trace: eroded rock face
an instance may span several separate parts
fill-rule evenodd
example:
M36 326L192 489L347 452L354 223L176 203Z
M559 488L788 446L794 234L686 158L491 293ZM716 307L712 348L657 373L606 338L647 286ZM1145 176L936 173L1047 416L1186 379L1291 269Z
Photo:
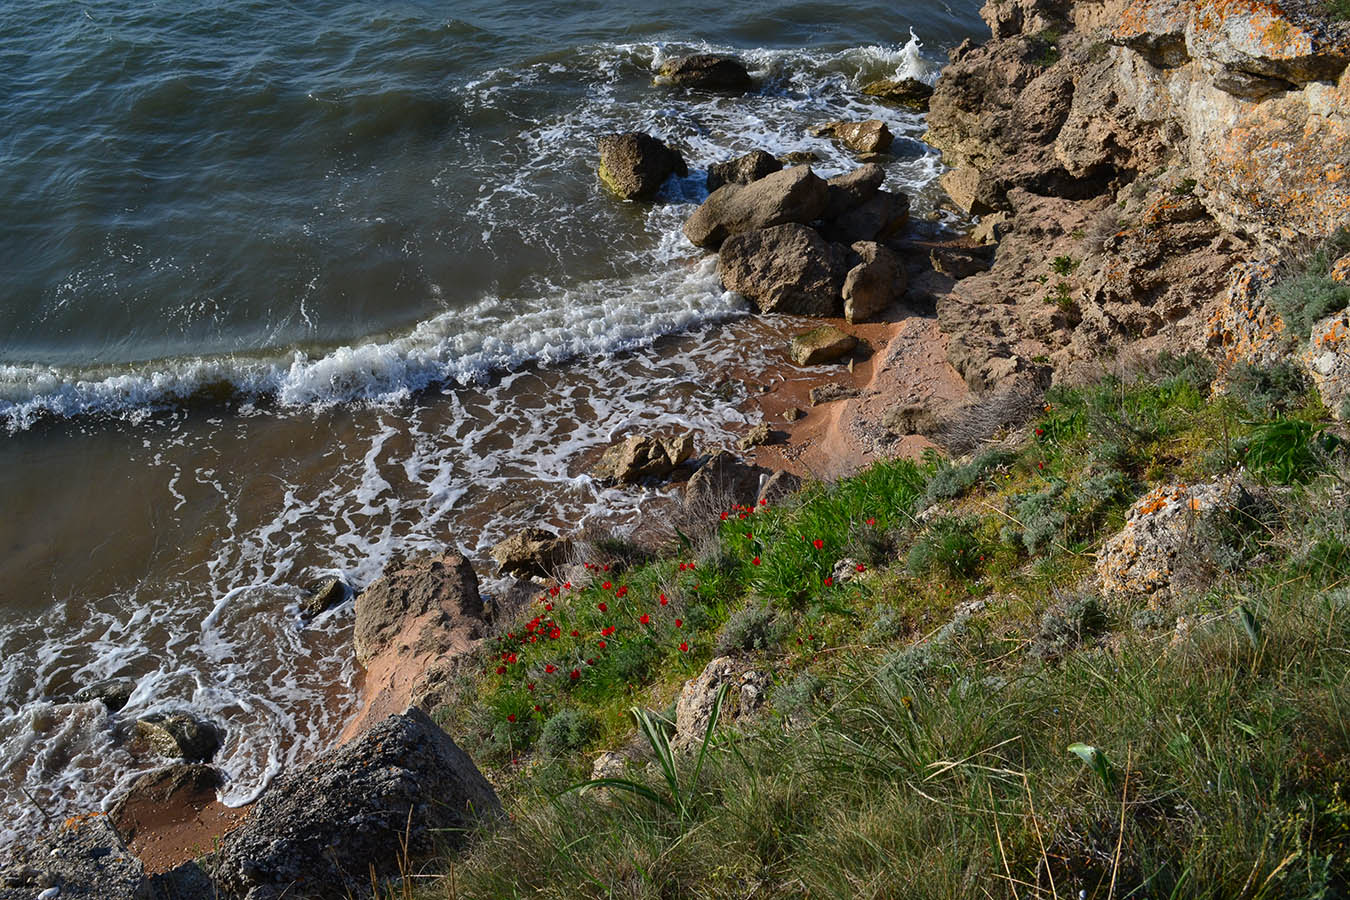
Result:
M607 450L592 469L592 475L604 483L618 483L633 484L645 480L666 478L677 467L692 457L694 450L693 434L686 434L672 437L662 437L650 435L631 435Z
M619 197L634 200L649 200L655 196L664 182L673 174L683 177L688 174L687 166L681 154L658 139L643 133L631 132L601 137L598 142L599 160L598 174L603 183Z
M753 88L753 82L744 64L734 57L715 54L696 54L668 61L662 65L658 75L658 82L704 90L733 93L743 93Z
M790 223L807 224L819 218L828 203L828 191L825 181L814 174L808 166L796 166L766 176L748 185L727 184L716 190L692 214L683 227L684 235L697 246L716 250L730 236Z
M761 311L813 316L836 316L840 311L843 282L848 269L846 252L843 247L827 242L813 229L796 223L734 235L724 243L720 252L718 270L724 286L743 295Z
M749 184L783 169L783 165L777 158L765 151L757 149L744 155L728 161L709 166L706 183L709 191L714 191L726 184Z
M243 823L223 840L217 875L225 889L254 900L274 898L341 898L369 891L372 866L380 879L397 874L398 860L405 855L416 861L430 854L440 841L458 847L468 840L474 828L498 819L503 813L494 791L464 752L420 710L410 709L381 721L352 742L328 752L306 766L278 778L250 810Z
M522 529L494 546L490 552L501 573L525 576L550 577L565 560L569 547L568 543L552 532L542 528L532 527Z
M866 321L900 300L907 289L907 274L899 257L886 247L874 242L859 241L851 247L861 260L846 275L842 290L844 318L850 323Z
M1196 485L1163 485L1149 492L1130 508L1124 528L1107 542L1099 556L1096 571L1100 588L1107 597L1146 597L1156 606L1171 598L1175 571L1182 558L1193 552L1192 543L1203 520L1237 507L1243 500L1246 489L1238 477L1228 476L1217 481Z
M676 733L671 743L676 749L691 750L698 747L706 734L719 691L725 683L728 687L719 722L729 722L758 708L762 703L771 680L770 676L729 657L720 657L711 661L699 676L686 682L677 701L676 710Z
M729 451L721 450L716 453L696 471L687 484L684 501L686 506L710 517L733 506L749 506L754 504L759 494L761 480L769 473L760 467L746 463Z
M1302 356L1302 362L1321 395L1323 402L1338 419L1350 418L1350 309L1328 317L1314 324L1307 349Z

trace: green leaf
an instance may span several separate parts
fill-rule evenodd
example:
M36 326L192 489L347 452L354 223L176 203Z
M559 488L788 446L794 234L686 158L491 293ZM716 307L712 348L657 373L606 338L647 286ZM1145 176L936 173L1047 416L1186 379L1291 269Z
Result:
M1097 747L1080 743L1075 743L1068 746L1068 751L1076 755L1096 773L1105 788L1110 792L1114 781L1114 771L1104 752Z

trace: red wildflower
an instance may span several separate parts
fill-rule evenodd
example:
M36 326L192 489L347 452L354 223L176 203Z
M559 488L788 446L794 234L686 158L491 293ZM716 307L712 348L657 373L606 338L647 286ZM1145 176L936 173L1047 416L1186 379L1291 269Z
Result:
M579 637L579 631L575 630L572 630L569 634L573 637Z
M540 705L536 704L533 708L536 713L540 712L542 711L542 707Z
M815 549L822 549L824 545L823 539L815 539L812 543Z
M597 607L600 612L607 612L607 603L602 602L598 604L597 603Z
M860 562L856 567L856 569L859 573L866 571L866 566Z
M677 618L674 623L676 628L682 628L682 623L683 625L682 619Z
M607 591L611 589L612 585L611 581L605 581L602 585L602 590Z
M570 677L572 680L576 680L580 678L580 673L578 669L573 669L570 673Z
M868 518L865 523L869 526L874 526L876 521L875 518Z
M688 652L688 642L682 642L679 646L680 652Z
M496 674L501 675L505 674L507 670L506 666L499 665L496 669Z
M507 657L507 661L509 664L513 664L517 662L517 657L515 653L510 653Z
M508 722L513 723L517 720L515 714L508 714L507 718Z
M594 658L590 658L586 660L586 664L589 666L594 666L595 664L595 660Z
M660 605L664 606L668 604L668 599L665 594L660 594L659 599Z
M625 596L628 592L628 586L621 586L616 592L616 596L621 598Z
M549 633L550 639L556 640L560 638L562 632L557 628L553 628Z
M545 666L545 673L549 674L553 673L556 669L555 665L550 663Z
M757 556L753 558L752 563L753 565L757 566L761 565L761 558Z
M564 589L568 590L572 590L572 585L570 581L564 584Z
M828 587L833 585L833 577L826 577L823 582L824 586Z
M640 616L639 620L641 624L649 624L650 618L648 614L645 613Z
M532 693L535 689L535 684L531 682L527 684L527 690Z
M606 640L599 640L598 645L600 649L605 649L607 645Z
M759 501L759 506L767 506L768 502L766 498L761 498Z
M554 606L550 603L545 605L545 610L548 611L552 611Z
M720 516L721 521L726 521L729 517L727 512L723 511Z
M554 597L558 596L559 592L559 587L555 585L549 589L549 594Z

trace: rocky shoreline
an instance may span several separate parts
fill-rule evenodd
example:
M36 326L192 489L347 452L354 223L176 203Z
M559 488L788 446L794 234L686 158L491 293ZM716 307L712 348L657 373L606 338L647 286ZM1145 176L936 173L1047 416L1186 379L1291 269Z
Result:
M822 123L824 131L859 155L858 169L827 180L802 163L755 151L708 171L709 196L684 225L691 245L718 253L719 276L760 311L820 318L783 347L795 358L746 402L763 420L736 448L698 447L695 435L630 435L608 450L592 470L597 480L630 485L685 481L684 495L652 515L675 521L683 511L775 502L805 481L835 479L881 459L939 450L956 457L1027 421L1051 385L1078 383L1158 352L1209 354L1225 367L1286 357L1293 325L1260 298L1283 252L1350 223L1350 23L1329 21L1310 4L1201 4L1151 0L990 0L982 12L992 40L958 46L931 96L918 84L868 85L867 92L930 105L928 139L951 167L942 181L954 204L977 221L968 238L954 238L909 217L908 197L883 189L885 170L873 160L890 142L879 122ZM146 776L109 815L70 822L1 874L0 897L140 897L156 889L177 896L212 896L207 867L230 896L337 896L395 872L398 859L430 849L433 829L464 829L502 814L495 792L465 753L425 715L451 697L460 669L547 584L587 580L565 535L531 529L493 551L500 573L518 579L516 589L485 602L472 564L454 550L400 562L355 598L355 655L364 672L362 703L334 750L277 782L242 816L213 815L210 769L185 767ZM622 199L650 203L668 177L688 171L680 152L648 134L601 136L597 147L599 180ZM1336 416L1350 416L1350 319L1339 309L1309 323L1296 355ZM678 87L738 94L752 86L738 60L705 55L670 62L658 79ZM146 814L146 804L186 809L199 826L176 852L158 860L151 880L126 849L167 824ZM184 758L209 759L209 723L147 723L146 740L170 741ZM317 586L315 609L346 599L341 584ZM206 868L192 861L207 844L225 837ZM1345 258L1332 269L1350 278Z

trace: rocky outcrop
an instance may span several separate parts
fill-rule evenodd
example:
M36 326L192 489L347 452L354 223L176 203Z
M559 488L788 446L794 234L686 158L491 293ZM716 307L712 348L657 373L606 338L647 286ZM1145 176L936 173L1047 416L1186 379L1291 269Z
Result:
M501 574L546 578L551 577L564 562L571 544L550 531L536 527L522 529L494 546L490 552Z
M694 439L690 433L676 436L664 437L648 435L632 435L607 449L591 471L593 477L605 484L634 484L642 481L664 479L694 455Z
M708 517L712 517L735 506L751 506L758 500L761 482L769 473L760 467L745 463L730 451L722 450L716 453L696 471L687 484L684 501L686 507Z
M462 846L477 828L502 816L498 797L467 755L420 710L410 709L381 721L357 739L276 780L222 845L216 874L224 888L250 900L277 900L281 898L344 898L369 892L372 868L381 880L397 874L400 859L421 860L440 846Z
M394 564L355 599L354 648L357 662L365 668L361 709L342 734L344 741L389 715L419 701L425 690L431 662L460 657L472 650L484 634L486 611L473 568L465 557L452 553L419 557L405 563Z
M862 93L884 101L913 109L917 111L926 111L929 107L929 101L933 93L933 87L925 82L915 78L883 79L871 82L863 87Z
M879 190L861 204L834 218L821 222L820 233L829 240L841 244L850 245L860 241L889 242L891 238L898 236L909 220L910 200L905 194Z
M781 170L784 166L777 158L765 151L757 149L729 161L712 165L708 169L706 182L707 188L711 193L726 184L749 184Z
M788 224L734 235L723 244L719 257L718 271L724 286L743 295L761 311L813 316L837 316L841 305L841 292L848 267L845 247L825 241L814 229L798 224Z
M727 691L718 722L726 723L755 711L762 705L771 681L770 676L729 657L719 657L709 662L701 674L685 683L676 704L675 733L671 743L675 749L690 750L698 747L706 735L718 694L725 684Z
M643 133L630 132L600 137L598 141L599 160L598 173L602 182L620 198L632 200L651 200L670 175L686 176L689 172L681 154L656 138Z
M180 758L195 762L208 761L220 747L222 736L216 727L188 712L155 712L140 718L135 723L136 734L156 752L170 758Z
M822 364L836 360L843 356L852 352L858 345L857 338L833 326L825 325L794 336L790 343L790 355L794 363L801 366Z
M842 289L844 318L850 323L866 321L897 302L904 296L908 282L906 271L899 256L886 247L871 241L858 241L851 247L860 260L846 275Z
M150 900L151 895L141 862L128 852L105 816L101 814L86 814L69 819L52 833L29 845L16 845L12 856L0 870L0 900L33 900L37 898L62 898L66 900Z
M731 236L790 223L807 224L820 217L828 202L827 184L812 172L809 166L796 166L766 176L747 185L727 184L714 191L683 225L684 234L695 246L716 249Z
M1302 357L1303 364L1318 390L1324 403L1338 419L1350 418L1350 309L1328 317L1314 324L1308 346Z
M657 78L658 83L718 92L743 93L752 89L753 82L744 64L734 57L715 54L696 54L667 61L660 68Z
M884 153L889 150L893 141L893 136L886 124L879 120L874 119L858 122L836 121L825 123L812 129L814 135L832 138L854 152L865 154Z

